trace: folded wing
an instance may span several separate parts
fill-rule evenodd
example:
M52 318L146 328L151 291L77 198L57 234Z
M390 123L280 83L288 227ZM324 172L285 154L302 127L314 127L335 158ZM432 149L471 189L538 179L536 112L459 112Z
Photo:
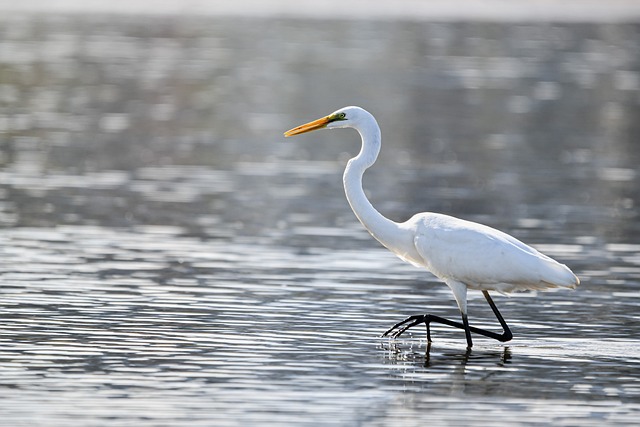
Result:
M417 251L423 259L425 266L433 273L442 279L452 279L464 283L472 289L482 289L506 292L562 287L573 288L579 284L579 280L569 268L505 233L487 226L444 215L428 213L415 218L415 236L414 243Z

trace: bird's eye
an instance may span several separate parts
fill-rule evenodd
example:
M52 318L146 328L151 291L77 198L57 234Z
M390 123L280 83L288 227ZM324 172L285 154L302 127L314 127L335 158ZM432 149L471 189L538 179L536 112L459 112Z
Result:
M346 113L343 112L338 114L338 118L341 119L341 120L346 118Z

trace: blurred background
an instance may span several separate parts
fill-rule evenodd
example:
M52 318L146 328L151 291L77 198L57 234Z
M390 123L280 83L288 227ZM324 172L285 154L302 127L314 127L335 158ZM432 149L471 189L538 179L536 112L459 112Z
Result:
M96 223L117 226L151 223L195 227L199 215L209 215L212 194L191 188L160 189L168 173L172 181L194 179L185 167L201 167L199 172L230 171L263 174L283 166L282 161L324 160L341 169L346 156L357 152L357 136L346 133L316 134L312 139L282 141L283 130L346 105L362 105L379 118L385 142L379 167L370 171L372 198L398 220L422 209L502 217L499 221L512 228L522 216L585 225L598 238L627 240L637 233L638 165L638 25L628 23L425 22L431 12L435 21L443 20L437 7L427 8L419 19L384 19L382 2L334 8L337 21L329 11L293 7L299 18L281 17L289 9L274 1L271 10L260 1L263 16L233 14L233 7L194 2L193 11L210 8L209 15L190 14L186 3L168 2L153 7L145 2L97 2L62 2L49 13L5 13L2 17L0 56L0 144L4 194L0 222L5 227L17 226ZM274 203L269 189L279 183L262 179L239 192L235 178L203 177L203 187L224 186L227 190L215 196L230 204L217 212L239 221L253 234L269 232L291 209ZM332 203L345 207L337 174L332 181ZM313 198L296 197L284 203L314 203ZM410 14L413 1L393 7ZM44 6L36 2L26 2L21 8ZM250 11L255 4L239 2ZM315 220L331 221L333 214ZM161 166L183 166L179 171ZM470 11L457 8L464 18ZM152 8L157 14L139 14Z
M415 426L429 417L442 422L487 425L479 414L498 408L505 424L525 420L571 426L572 421L634 423L639 413L638 282L640 278L640 5L633 1L505 2L500 0L451 2L325 1L313 3L286 1L25 1L0 3L0 275L4 316L0 365L5 381L3 419L49 426L77 421L103 425L271 422L305 424L311 412L319 424L380 425L402 419ZM398 222L420 211L444 212L502 229L569 265L583 281L579 291L496 300L517 337L510 349L492 344L470 358L462 352L462 335L443 329L444 346L434 350L440 362L432 365L417 331L415 347L381 348L375 336L406 315L432 309L443 315L458 315L448 290L426 273L399 263L361 228L343 196L341 173L347 159L357 153L360 143L356 132L320 132L284 141L283 131L347 105L359 105L376 115L384 137L379 162L366 174L364 185L375 207ZM478 309L470 318L491 322L490 314Z

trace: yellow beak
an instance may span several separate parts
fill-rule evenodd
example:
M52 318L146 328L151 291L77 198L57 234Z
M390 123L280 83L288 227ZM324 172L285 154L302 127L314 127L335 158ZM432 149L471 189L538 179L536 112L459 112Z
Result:
M331 120L330 119L331 116L327 116L316 120L299 126L289 130L284 133L284 137L288 137L308 132L324 128Z

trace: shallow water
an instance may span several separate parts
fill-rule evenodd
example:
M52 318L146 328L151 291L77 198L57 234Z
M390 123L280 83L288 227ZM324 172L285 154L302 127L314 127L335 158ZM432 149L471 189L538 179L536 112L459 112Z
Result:
M4 320L0 333L0 418L5 425L386 425L634 425L640 413L640 259L638 110L640 105L639 26L628 24L495 24L146 17L13 15L0 17L0 271ZM402 263L372 240L350 211L341 188L341 172L347 158L358 150L357 136L349 132L325 132L283 141L282 131L347 104L360 104L378 116L385 139L381 158L364 179L374 205L396 221L425 210L444 212L501 228L570 266L583 281L578 290L494 297L516 337L506 345L478 337L466 353L463 332L435 326L430 347L421 328L394 342L378 336L404 316L427 311L457 319L455 304L447 288L425 272ZM470 322L492 328L497 326L480 293L470 293Z

